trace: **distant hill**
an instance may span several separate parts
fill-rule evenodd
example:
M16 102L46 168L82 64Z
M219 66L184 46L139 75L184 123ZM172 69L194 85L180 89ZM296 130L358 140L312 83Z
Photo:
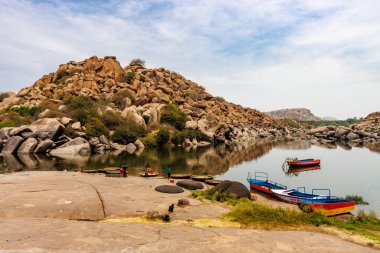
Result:
M337 121L338 119L333 117L325 116L327 117L323 117L322 120L327 121Z
M267 112L271 117L278 119L282 119L287 118L302 121L320 121L321 119L313 114L309 109L303 108L292 108L290 109L283 109Z

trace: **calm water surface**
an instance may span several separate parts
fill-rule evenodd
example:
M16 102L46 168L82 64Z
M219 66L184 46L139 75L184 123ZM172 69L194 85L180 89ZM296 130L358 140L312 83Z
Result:
M248 186L246 180L248 172L254 173L255 171L268 172L270 180L284 184L290 188L304 185L309 192L314 188L330 188L332 194L337 196L354 195L359 195L369 202L370 206L358 206L356 209L373 210L380 216L380 147L374 147L369 148L363 147L351 148L345 145L329 145L329 147L315 146L303 141L288 143L275 143L271 142L248 144L242 146L207 148L186 151L181 148L169 150L146 150L138 155L125 153L109 153L101 155L93 155L89 157L67 157L61 158L42 155L10 156L0 157L0 173L10 173L25 170L67 170L71 168L84 168L93 169L118 166L123 163L129 164L129 174L136 175L144 168L148 166L160 171L163 176L165 167L171 165L174 173L208 174L215 175L217 179L226 179L239 181ZM311 158L321 158L321 169L302 172L288 173L284 172L282 165L286 157Z

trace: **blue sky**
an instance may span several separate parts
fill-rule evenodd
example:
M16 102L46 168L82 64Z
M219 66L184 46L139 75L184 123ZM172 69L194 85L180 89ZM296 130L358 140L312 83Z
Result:
M182 1L178 0L126 1L12 1L0 0L0 56L0 91L17 90L30 85L44 74L55 71L59 64L74 60L79 61L94 55L102 56L115 55L124 67L134 58L143 58L149 67L163 67L178 72L203 86L212 94L223 97L232 102L266 111L283 108L304 107L311 109L317 116L330 116L341 118L366 116L369 112L380 110L380 101L377 94L380 94L380 14L380 1L280 1L239 0L233 1L216 0Z

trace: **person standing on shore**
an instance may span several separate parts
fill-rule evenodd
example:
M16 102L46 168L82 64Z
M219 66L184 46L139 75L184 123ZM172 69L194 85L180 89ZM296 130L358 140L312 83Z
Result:
M169 180L171 176L171 167L169 166L167 166L166 171L168 178Z
M125 165L127 164L123 165L123 177L127 177L127 173L128 175L127 170L127 165Z

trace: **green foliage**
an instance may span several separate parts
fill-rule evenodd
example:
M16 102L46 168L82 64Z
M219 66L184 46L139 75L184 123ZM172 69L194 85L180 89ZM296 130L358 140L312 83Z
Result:
M141 139L141 140L144 144L147 148L148 147L152 148L157 147L157 145L156 136L157 132L152 132L146 136L142 138Z
M174 104L168 103L162 113L160 122L163 123L167 123L173 126L177 129L180 130L184 129L186 121L186 114L178 109Z
M330 120L312 121L300 121L301 124L304 125L309 128L313 128L321 126L348 126L353 124L358 123L363 119L361 117L360 119L354 118L348 118L350 119L342 120L336 120L328 121Z
M32 107L18 106L20 107L15 107L7 109L8 112L15 112L22 116L34 116L41 112L41 107Z
M109 136L109 129L97 118L93 118L89 120L88 121L85 125L87 137L98 137L102 135Z
M64 79L70 76L68 72L64 71L62 71L58 73L57 78L55 82L56 83L61 83L63 80Z
M11 112L5 113L0 115L0 125L3 127L16 127L18 126L30 124L32 121L32 120L30 116L26 117L22 116L18 113L13 111L9 111Z
M179 145L183 143L185 139L190 139L190 140L194 139L201 140L205 140L205 139L202 133L198 130L193 130L185 129L181 131L176 131L174 132L172 137L171 142L176 145Z
M121 108L125 108L127 106L124 103L124 98L127 97L131 99L132 103L136 102L135 101L135 98L133 94L127 90L120 90L112 96L111 100L117 107Z
M138 66L145 67L145 61L141 59L137 58L135 59L134 59L130 62L129 66Z
M369 205L369 203L362 198L364 197L357 195L346 195L346 199L350 199L354 201L357 205Z
M127 117L120 126L116 128L114 135L112 136L112 140L117 143L124 144L133 143L137 138L145 136L145 130L137 124L136 124L134 120Z
M146 77L144 75L140 75L140 80L141 82L145 82L146 81Z
M83 125L84 125L91 120L95 118L99 118L99 116L96 108L97 108L96 104L91 98L83 96L73 97L75 96L71 96L67 99L66 103L68 110L70 114L73 119L78 121Z
M133 72L128 72L125 76L125 80L128 84L132 84L131 83L135 75L135 73Z
M206 199L223 203L228 203L226 204L234 206L237 205L239 202L240 204L240 199L232 196L228 194L217 192L214 193L216 194L211 194L208 192L207 192L200 190L195 190L197 191L192 191L192 196L197 199L199 200Z
M4 122L0 122L0 130L2 128L9 127L13 127L15 126L11 123L7 122L2 123Z
M284 118L286 119L283 119L283 120L288 127L289 125L289 127L298 129L302 126L296 121L291 119Z
M119 127L122 126L125 121L124 120L120 115L113 112L105 112L100 118L102 122L108 129L113 130L114 130Z
M157 145L159 146L163 146L169 142L170 136L169 130L166 128L162 128L157 132L156 141Z

